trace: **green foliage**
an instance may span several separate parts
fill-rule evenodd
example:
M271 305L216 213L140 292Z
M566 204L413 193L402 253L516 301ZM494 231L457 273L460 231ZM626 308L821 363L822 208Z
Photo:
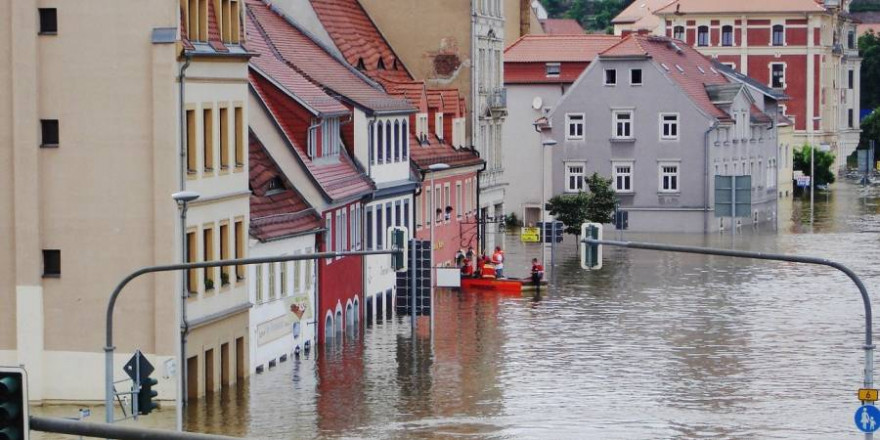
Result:
M880 111L875 110L861 122L861 129L859 147L861 149L866 149L870 147L869 141L873 139L876 143L880 143Z
M550 215L554 216L556 220L561 221L566 225L565 232L569 234L580 235L581 224L586 222L611 223L617 198L612 187L612 180L601 177L598 173L594 174L585 180L590 192L580 192L576 194L566 194L555 196L548 201Z
M627 6L633 1L631 0L541 0L547 10L549 15L554 18L560 17L571 18L577 20L583 28L589 31L598 31L610 33L612 29L611 20L615 17Z
M880 11L880 2L874 1L861 1L855 0L850 6L850 12L861 12L876 11Z
M826 185L835 182L835 176L832 170L835 157L831 152L824 152L817 149L815 152L815 168L816 174L815 185ZM801 171L807 176L811 176L811 152L812 148L809 144L805 144L799 149L793 151L793 169Z
M880 107L880 37L871 30L859 38L858 43L860 55L863 59L861 65L861 77L860 81L861 89L861 108L872 109Z
M522 226L522 222L518 219L515 213L511 212L510 214L505 217L505 227L510 228L512 228Z

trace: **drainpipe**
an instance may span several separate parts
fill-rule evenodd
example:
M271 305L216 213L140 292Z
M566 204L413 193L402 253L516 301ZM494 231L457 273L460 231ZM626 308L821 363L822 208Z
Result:
M187 272L181 271L180 310L180 348L178 369L179 373L178 388L176 427L178 431L182 431L182 407L186 401L185 391L187 386L186 381L187 377L186 364L186 339L189 332L189 327L187 322L186 305L188 292L187 287ZM185 104L185 92L186 72L191 62L191 56L185 54L185 61L179 72L179 94L178 98L179 114L180 152L179 191L185 191L187 159L187 149L186 145L187 135L187 130ZM181 225L181 262L186 262L186 232L185 221ZM181 208L181 217L185 219L185 208Z
M323 119L324 118L317 118L315 123L307 127L307 154L309 149L308 142L310 142L312 138L311 134L314 130L321 126ZM317 154L317 145L314 145L315 151L316 156ZM317 137L316 139L316 144L317 142ZM311 158L309 159L313 159L315 158Z
M709 170L709 157L710 153L709 134L713 131L717 129L719 125L719 122L716 118L704 134L704 146L705 150L704 165L704 186L703 190L704 208L704 217L703 221L704 225L704 234L708 233L709 194L710 181Z

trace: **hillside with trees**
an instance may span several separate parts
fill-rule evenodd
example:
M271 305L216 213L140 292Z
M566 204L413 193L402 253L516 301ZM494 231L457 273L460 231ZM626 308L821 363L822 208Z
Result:
M551 18L571 18L576 20L589 32L601 32L612 33L611 20L634 0L541 0Z

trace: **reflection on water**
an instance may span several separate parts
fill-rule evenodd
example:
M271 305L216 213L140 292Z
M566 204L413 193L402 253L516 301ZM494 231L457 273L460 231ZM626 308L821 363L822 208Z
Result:
M580 270L571 236L558 248L558 285L539 299L440 290L437 294L435 332L432 339L424 319L414 340L407 319L384 320L350 337L340 346L314 353L307 359L289 360L225 394L213 395L188 406L187 429L267 439L349 438L589 438L606 439L781 438L858 438L851 417L858 404L854 395L862 380L862 305L857 291L844 275L827 269L793 264L606 248L603 270L588 273ZM817 196L812 229L809 223L809 200L782 200L779 227L746 228L737 235L685 235L625 234L626 239L823 256L847 264L873 289L880 284L880 271L874 263L880 238L880 190L841 183L833 194ZM539 252L538 247L523 247L515 237L506 237L508 273L526 275L529 260ZM173 426L173 410L162 410L155 418Z

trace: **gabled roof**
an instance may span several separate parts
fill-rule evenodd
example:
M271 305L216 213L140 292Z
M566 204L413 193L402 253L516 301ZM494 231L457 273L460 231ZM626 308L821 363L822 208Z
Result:
M340 201L353 199L367 194L373 190L373 183L357 166L349 156L345 148L341 148L337 159L324 159L312 160L309 156L306 148L308 121L299 120L296 116L297 110L301 105L264 77L251 73L250 82L257 96L274 119L277 126L286 139L290 148L318 188L330 201Z
M298 71L303 77L325 89L329 94L340 97L371 113L405 113L413 110L406 101L389 96L377 85L371 84L369 78L362 75L344 61L335 57L279 12L259 0L247 0L247 11L253 25L265 38L268 45L285 63Z
M599 55L600 59L606 59L640 57L650 58L696 105L708 115L723 120L730 119L729 115L714 105L707 92L706 86L729 84L729 80L714 68L712 61L691 47L682 42L665 37L633 33L627 36L619 43L603 52Z
M590 34L572 35L538 35L528 34L519 38L504 50L504 63L579 62L590 62L601 52L620 41L620 37L611 35Z
M249 45L253 51L259 55L251 60L249 67L258 74L268 80L288 94L291 98L299 100L302 105L317 116L350 113L347 107L328 95L319 87L308 80L295 69L289 65L274 51L270 47L263 34L253 22L252 18L248 17L248 37Z
M572 19L547 19L540 20L541 27L545 34L555 34L559 35L568 34L583 34L584 30L576 20Z
M380 82L385 79L396 81L406 81L414 79L412 77L372 20L357 0L311 0L312 7L327 32L348 63L362 71L375 80Z
M623 10L612 20L612 24L619 25L627 25L626 27L630 29L641 29L652 30L657 28L661 24L661 20L653 13L666 6L674 0L636 0Z
M480 165L484 162L475 153L469 150L457 150L448 145L441 143L434 133L430 133L427 137L427 142L421 144L412 132L410 134L410 159L418 168L427 169L430 165L438 163L444 163L449 165L453 168Z
M739 83L724 83L722 84L709 84L705 85L706 92L711 102L716 105L723 104L727 104L733 102L733 101L743 88L743 85Z
M659 15L680 14L705 14L728 13L773 13L777 12L786 13L824 12L825 8L814 0L686 0L676 0L655 12Z
M440 94L442 101L442 112L446 115L450 115L453 117L464 117L467 112L463 112L459 102L464 100L457 89L427 89L427 95L436 94Z
M322 227L321 219L317 212L307 203L274 161L254 133L249 132L249 178L252 191L250 199L250 234L262 242L315 231ZM280 180L283 190L269 190L270 183L274 180Z

